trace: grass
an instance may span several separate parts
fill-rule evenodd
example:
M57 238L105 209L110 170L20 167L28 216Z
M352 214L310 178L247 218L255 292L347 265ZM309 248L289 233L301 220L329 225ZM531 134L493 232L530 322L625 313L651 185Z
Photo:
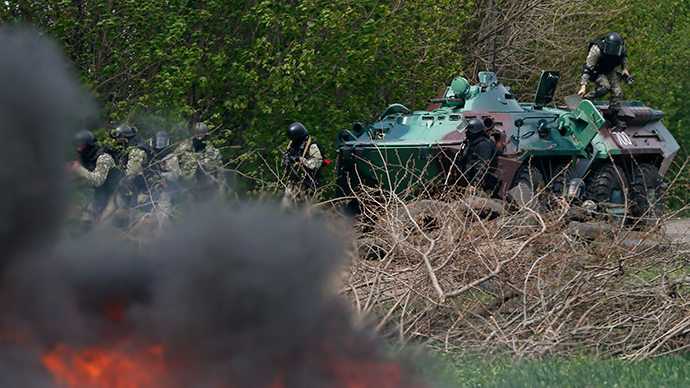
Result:
M604 359L586 356L572 357L551 357L540 360L516 361L508 357L492 357L464 356L458 357L444 356L440 365L423 371L433 387L483 387L492 388L545 387L564 388L601 387L635 388L650 387L665 388L690 386L690 355L670 355L647 360L634 362L613 358Z

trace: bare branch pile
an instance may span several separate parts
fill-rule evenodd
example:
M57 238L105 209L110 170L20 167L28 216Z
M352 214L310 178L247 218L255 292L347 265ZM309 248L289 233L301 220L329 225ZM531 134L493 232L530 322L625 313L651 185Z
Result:
M509 351L521 358L586 350L601 354L615 354L634 359L675 352L688 347L687 336L690 332L690 296L689 245L664 233L669 220L655 220L645 226L624 226L598 221L573 221L566 202L555 209L538 212L526 206L514 212L504 212L502 202L478 196L461 196L451 201L424 199L406 202L394 193L377 190L359 191L358 202L362 204L357 226L359 234L352 256L352 264L344 291L358 313L374 315L376 330L387 339L404 343L412 338L440 349L464 352Z

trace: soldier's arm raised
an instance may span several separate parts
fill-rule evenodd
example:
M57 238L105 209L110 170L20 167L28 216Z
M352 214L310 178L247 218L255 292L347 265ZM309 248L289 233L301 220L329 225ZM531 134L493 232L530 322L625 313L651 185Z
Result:
M126 177L130 178L142 171L142 167L146 160L146 154L144 150L137 148L130 151L128 160L126 168Z
M87 182L95 187L100 187L105 181L111 169L115 167L115 160L108 154L104 153L98 157L94 170L90 171L82 166L79 166L76 170L77 176L84 178Z
M176 181L180 177L181 173L179 162L177 155L172 154L168 156L164 161L166 171L161 172L162 178L168 181Z

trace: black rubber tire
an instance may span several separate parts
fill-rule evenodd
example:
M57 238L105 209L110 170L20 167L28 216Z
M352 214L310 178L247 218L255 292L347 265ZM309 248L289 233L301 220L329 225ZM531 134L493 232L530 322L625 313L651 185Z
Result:
M603 164L590 173L586 180L586 199L599 203L607 203L625 205L629 190L628 178L624 171L615 165L611 164Z
M522 164L517 170L513 178L511 185L511 189L518 186L518 184L522 183L528 186L536 196L545 186L545 181L543 175L540 170L536 167L532 165L526 164Z
M635 217L649 217L660 218L663 214L665 203L665 185L658 169L654 165L647 163L641 163L634 167L630 187L630 206L631 214Z
M554 176L551 182L551 186L553 193L557 196L565 196L568 184L571 179L578 178L578 175L572 164L561 164L557 165L553 168Z

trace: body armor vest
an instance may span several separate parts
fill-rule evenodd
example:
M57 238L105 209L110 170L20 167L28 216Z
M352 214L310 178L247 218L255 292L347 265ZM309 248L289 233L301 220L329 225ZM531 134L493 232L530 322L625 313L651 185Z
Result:
M601 51L602 55L597 62L595 66L593 71L595 76L591 78L592 80L596 79L596 75L610 73L617 67L622 64L625 54L618 56L604 53L605 37L601 37L590 43L588 50L595 44Z

